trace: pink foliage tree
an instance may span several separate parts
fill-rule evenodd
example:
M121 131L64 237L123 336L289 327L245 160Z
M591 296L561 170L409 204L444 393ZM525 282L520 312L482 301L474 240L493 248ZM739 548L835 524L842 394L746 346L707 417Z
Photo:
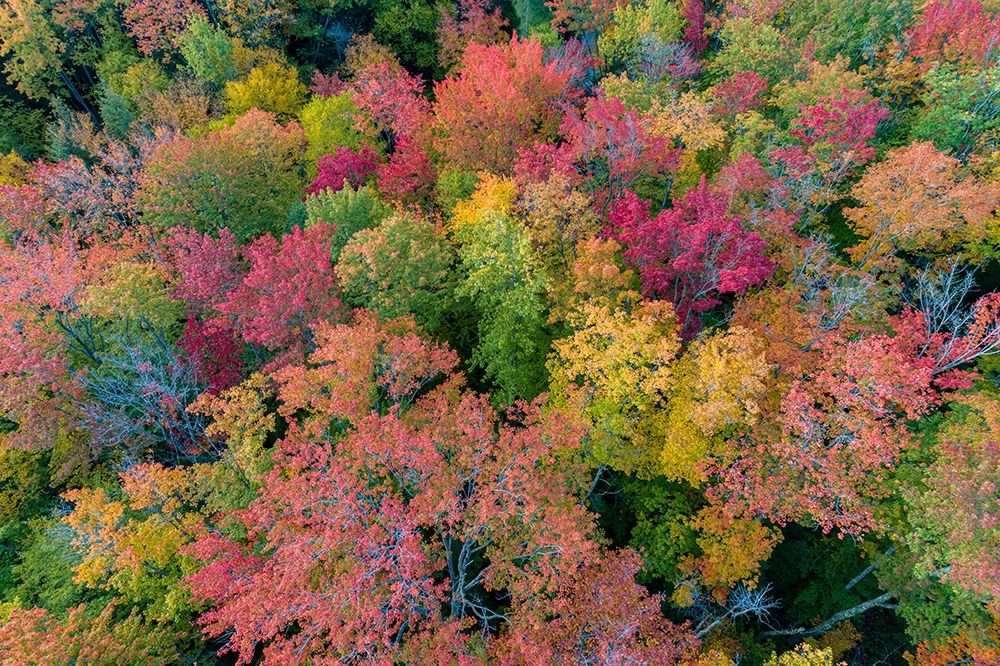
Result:
M312 93L320 97L327 98L342 93L346 86L337 73L326 74L316 69L311 76L309 89Z
M242 279L239 248L234 233L224 228L220 230L217 237L185 227L176 227L164 240L168 255L168 261L174 273L174 289L176 296L184 300L190 313L198 315L220 304Z
M392 200L403 202L416 203L429 200L433 192L435 181L435 171L429 158L410 137L405 135L398 138L394 149L387 162L379 165L377 174L379 191Z
M493 5L492 0L459 0L457 10L441 5L441 19L438 30L441 47L439 54L439 62L445 69L449 69L459 61L468 44L473 42L484 45L501 43L507 40L507 23L501 14L500 8Z
M695 640L658 614L658 600L633 582L639 559L627 553L606 560L594 536L595 518L580 501L590 481L578 452L584 430L574 415L524 404L502 421L484 396L463 391L455 353L421 339L411 320L379 321L362 313L354 325L322 326L309 365L288 367L279 374L281 409L291 421L289 433L275 448L273 469L250 508L228 514L247 531L244 539L209 532L190 551L207 565L187 580L196 597L214 604L201 618L208 634L227 637L226 650L236 652L239 664L250 663L261 644L268 663L300 663L303 658L422 663L513 663L536 646L556 662L605 655L677 655ZM330 422L345 423L343 434L331 442ZM556 631L541 630L551 620Z
M602 95L590 100L582 116L570 111L565 117L561 130L569 146L570 154L582 175L588 180L595 195L595 203L599 208L620 197L640 178L661 176L675 169L679 163L679 149L674 148L670 139L653 133L651 129L651 118L625 107L619 99Z
M305 191L309 194L314 194L327 190L337 191L343 188L346 183L355 188L359 187L377 170L379 163L379 157L370 147L366 146L357 151L342 147L336 149L335 153L319 157L317 161L317 176Z
M768 85L767 79L752 71L746 71L735 73L724 81L711 88L712 95L717 100L713 111L717 114L724 116L736 115L761 106L766 100Z
M725 498L730 511L768 518L780 524L797 521L808 525L811 520L823 530L858 536L879 529L878 507L891 490L886 477L912 440L904 420L919 418L940 401L932 385L934 371L930 364L902 350L887 336L873 336L857 341L827 340L818 369L795 380L783 399L777 421L780 429L771 433L761 432L743 445L744 457L720 472L723 480L714 492Z
M858 536L883 528L879 507L892 490L888 475L915 440L906 423L928 414L942 403L941 390L971 387L974 374L958 367L1000 350L1000 311L996 294L979 299L971 308L954 309L959 327L942 322L940 310L908 308L890 320L894 332L849 341L833 334L822 343L820 362L797 378L783 398L777 422L780 429L750 437L738 462L720 472L721 483L714 492L725 498L731 510L768 518L779 523L814 521L823 531Z
M705 34L705 9L703 0L684 0L682 14L686 22L684 33L684 40L696 55L700 55L708 46L708 40Z
M401 67L383 60L365 67L356 73L354 78L347 87L357 108L375 127L384 138L389 139L395 136L406 135L413 137L423 137L430 119L430 105L423 95L424 83L419 77L411 74Z
M637 267L646 293L653 297L667 299L673 302L685 333L692 336L700 327L697 315L718 305L720 294L739 294L767 279L776 267L764 254L766 242L755 232L742 230L739 218L727 214L728 198L724 193L711 193L703 177L699 186L690 191L672 207L651 218L649 204L629 191L615 203L609 215L611 230L623 244L625 258Z
M542 45L534 38L521 40L515 37L508 44L487 46L471 43L465 51L458 69L435 86L435 146L446 160L458 168L491 170L501 173L509 172L517 157L518 150L555 137L561 120L561 106L578 94L570 86L574 74L557 62L545 62Z
M839 97L831 97L814 105L801 107L800 114L789 131L790 135L798 139L811 149L822 142L841 152L851 151L851 159L857 164L863 164L875 156L875 148L867 144L874 137L878 124L889 116L889 111L876 100L864 103L862 91L850 91L843 89Z
M574 580L562 590L552 602L551 609L552 618L547 622L515 627L504 641L498 663L511 665L528 663L627 664L682 664L686 652L696 645L688 631L663 621L660 608L661 600L657 595L651 595L634 580L643 563L639 555L629 550L606 555L600 560L580 570Z
M192 0L135 0L127 4L123 12L125 22L130 34L135 39L140 52L147 56L157 52L167 52L178 47L180 36L186 28L192 14L204 14L204 9L201 4Z
M793 121L789 134L799 142L771 151L769 155L778 178L774 192L775 196L790 213L798 215L807 208L822 210L830 204L839 185L875 156L875 148L868 143L874 138L879 123L888 117L889 111L876 100L866 102L864 91L842 89L840 95L822 100L818 104L801 107L799 116Z
M987 13L979 0L935 0L924 7L920 20L909 31L906 36L908 54L923 61L925 68L931 68L935 61L966 61L982 66L995 59L1000 42L1000 15Z
M237 330L246 341L282 354L272 363L277 365L290 358L299 358L312 345L312 329L318 322L339 316L342 311L338 288L329 253L329 242L334 232L334 226L320 223L304 231L297 227L280 241L269 235L262 236L245 249L243 253L251 269L216 308L221 313L231 316Z

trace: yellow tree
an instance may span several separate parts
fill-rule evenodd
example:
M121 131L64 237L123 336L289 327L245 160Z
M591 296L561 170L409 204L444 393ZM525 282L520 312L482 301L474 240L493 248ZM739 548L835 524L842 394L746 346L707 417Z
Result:
M674 372L675 385L663 417L664 442L660 457L660 469L668 478L686 481L696 487L703 484L712 466L725 463L730 456L726 453L741 429L752 427L760 417L763 400L768 392L767 377L771 370L767 361L764 341L748 329L736 327L695 341L676 365Z
M672 480L686 482L697 488L704 486L713 471L732 462L737 454L742 432L757 425L767 407L768 379L772 369L766 358L766 344L758 334L746 328L735 327L696 340L674 366L674 389L656 424L656 431L660 434L659 471ZM705 589L719 599L735 584L755 585L761 562L765 561L780 539L780 533L755 520L733 515L717 504L710 504L693 516L688 524L696 533L698 552L685 557L679 565L684 578L673 598L681 605L689 605Z
M553 343L553 351L549 361L552 399L556 404L569 403L583 409L593 425L592 437L593 455L598 463L645 477L655 474L657 444L648 426L673 384L671 367L680 348L677 320L671 305L665 301L644 301L629 309L614 309L605 304L585 303L573 317L578 327L574 333Z
M478 173L479 183L471 196L457 202L452 212L451 226L456 231L490 214L507 215L511 212L517 195L517 186L513 179L501 177L485 172Z
M298 79L298 73L294 67L282 65L278 63L270 63L253 69L244 80L225 82L224 93L227 110L235 116L239 116L254 108L273 113L280 119L285 120L295 117L305 103L308 90Z
M210 465L198 465L188 468L166 468L156 463L143 463L121 473L122 494L111 496L102 488L82 488L67 492L64 496L75 508L63 520L74 532L73 545L82 558L76 569L75 581L88 587L108 589L141 606L149 619L161 622L175 622L183 626L191 620L196 610L186 589L179 585L180 578L194 571L195 560L181 553L182 547L194 540L204 517L197 509L213 489L213 484L206 483Z
M575 189L570 179L565 174L553 173L546 181L526 183L516 204L515 213L523 219L534 248L552 286L557 291L572 284L567 278L576 259L577 244L582 240L596 235L598 224L591 198L586 194Z
M270 450L265 445L277 428L276 414L268 408L268 403L274 398L275 388L270 377L260 373L255 373L241 383L217 395L205 391L187 410L213 419L205 429L205 435L215 441L225 443L224 459L238 476L249 484L257 486L271 465Z
M66 47L57 37L52 25L45 15L43 3L32 0L8 0L0 5L0 56L4 61L4 71L18 91L34 99L44 99L61 82L69 82L62 68L62 58Z

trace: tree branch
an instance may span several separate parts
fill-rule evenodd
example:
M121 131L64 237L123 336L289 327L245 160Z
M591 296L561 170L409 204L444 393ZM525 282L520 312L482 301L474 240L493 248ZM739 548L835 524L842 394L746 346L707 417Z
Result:
M887 592L879 596L837 613L824 622L812 628L796 628L781 630L774 630L763 632L759 635L765 637L790 636L801 636L805 637L818 635L826 632L833 628L841 622L861 614L874 607L881 606L892 597L892 593Z

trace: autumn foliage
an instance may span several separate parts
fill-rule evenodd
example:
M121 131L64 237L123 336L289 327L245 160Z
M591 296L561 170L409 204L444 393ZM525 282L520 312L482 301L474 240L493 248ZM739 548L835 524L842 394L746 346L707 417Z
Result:
M997 0L399 0L303 1L3 0L0 20L0 664L409 665L994 666L1000 659L1000 6Z

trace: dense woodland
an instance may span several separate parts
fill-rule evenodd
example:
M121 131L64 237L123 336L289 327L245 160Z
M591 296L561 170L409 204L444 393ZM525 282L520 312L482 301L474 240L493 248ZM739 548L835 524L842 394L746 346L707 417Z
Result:
M93 0L3 0L0 5L0 657L2 665L445 664L776 666L1000 664L1000 172L1000 2L993 0Z

